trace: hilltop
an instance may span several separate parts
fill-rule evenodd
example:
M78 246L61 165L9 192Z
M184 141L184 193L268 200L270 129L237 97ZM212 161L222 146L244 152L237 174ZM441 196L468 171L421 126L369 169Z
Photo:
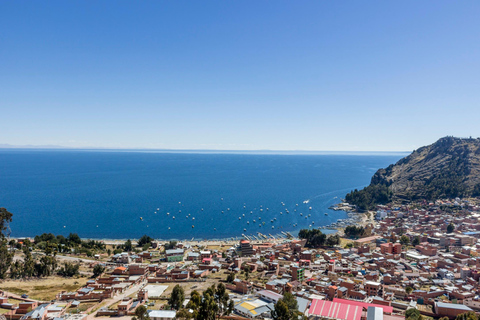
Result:
M372 178L370 185L361 190L355 190L346 195L346 201L356 205L361 209L372 209L377 204L383 204L393 200L415 200L420 199L433 200L441 198L449 198L473 196L480 196L480 139L466 138L445 137L430 145L422 147L414 151L408 156L403 158L396 163L377 171Z

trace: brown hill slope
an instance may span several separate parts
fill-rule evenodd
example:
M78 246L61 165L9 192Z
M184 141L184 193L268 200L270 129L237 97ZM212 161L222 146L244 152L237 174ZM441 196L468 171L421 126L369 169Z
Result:
M480 139L446 137L440 139L431 145L420 148L408 156L400 160L395 164L383 169L378 170L374 175L369 186L359 191L353 191L346 196L346 200L364 209L371 208L377 203L385 203L392 199L408 200L423 199L433 200L440 198L448 198L480 195Z

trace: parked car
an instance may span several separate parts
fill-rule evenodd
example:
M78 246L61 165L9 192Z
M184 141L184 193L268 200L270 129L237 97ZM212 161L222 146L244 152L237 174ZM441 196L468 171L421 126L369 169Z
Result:
M21 297L25 299L29 297L28 296L27 294L22 294Z

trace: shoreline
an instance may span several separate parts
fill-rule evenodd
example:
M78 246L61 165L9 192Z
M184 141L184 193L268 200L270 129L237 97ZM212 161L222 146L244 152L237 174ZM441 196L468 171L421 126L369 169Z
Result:
M283 234L278 233L273 236L269 234L265 235L266 238L262 238L257 234L254 238L248 234L234 237L216 238L209 238L197 239L193 238L189 239L165 238L152 238L159 243L171 241L176 241L182 243L196 244L203 243L212 245L216 245L238 243L240 240L250 238L250 241L255 242L278 242L290 239L298 239L298 233L301 229L297 229L299 230L283 231L293 236L291 238ZM342 235L345 226L359 224L364 226L371 222L366 214L355 211L349 211L341 209L336 209L336 211L343 211L347 214L347 218L340 219L325 226L305 228L304 229L318 229L327 235L334 234L338 234ZM134 244L138 243L138 239L132 238L118 238L86 237L80 239L87 241L93 240L96 241L100 241L108 245L117 245L124 244L128 239ZM9 239L32 239L36 236L13 236ZM331 207L337 207L337 205Z

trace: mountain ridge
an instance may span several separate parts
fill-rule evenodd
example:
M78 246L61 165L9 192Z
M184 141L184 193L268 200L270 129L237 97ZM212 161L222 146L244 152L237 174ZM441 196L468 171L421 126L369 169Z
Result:
M420 148L386 168L380 169L373 175L370 185L361 190L355 190L346 195L346 201L356 205L361 209L373 209L376 204L383 204L393 200L405 201L422 199L431 200L442 198L449 198L473 196L480 196L480 138L459 138L448 136L440 139L434 143Z

